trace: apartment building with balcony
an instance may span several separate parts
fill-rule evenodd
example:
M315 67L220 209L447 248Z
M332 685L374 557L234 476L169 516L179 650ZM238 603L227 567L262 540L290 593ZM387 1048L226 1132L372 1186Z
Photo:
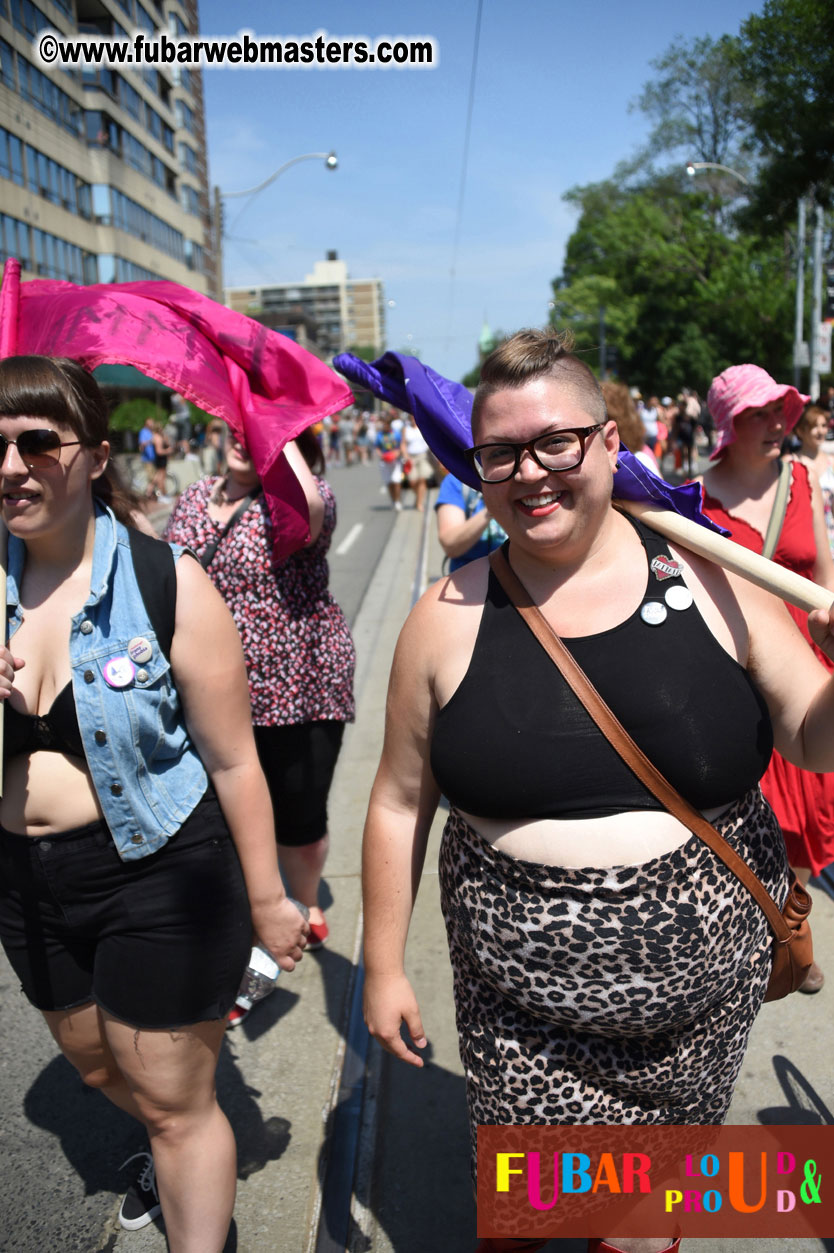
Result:
M102 35L120 39L140 29L149 39L162 30L171 35L197 35L199 18L196 0L0 0L0 262L13 255L21 261L24 278L56 278L84 284L167 278L207 294L215 290L217 275L209 196L202 81L199 70L177 66L109 67L89 66L48 72L37 63L32 40L46 27L68 35Z
M226 302L231 308L277 327L302 315L316 324L316 342L323 355L330 357L353 346L370 347L379 356L386 348L384 284L379 278L354 279L349 276L347 266L334 251L328 251L326 260L316 261L312 272L301 282L226 289Z

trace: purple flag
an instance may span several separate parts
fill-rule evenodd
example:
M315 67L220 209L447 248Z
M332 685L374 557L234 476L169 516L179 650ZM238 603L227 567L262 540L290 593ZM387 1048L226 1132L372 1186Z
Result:
M463 453L472 445L471 426L472 395L466 387L442 376L415 358L388 351L375 361L367 363L348 353L335 356L333 364L345 377L396 407L412 414L433 453L444 467L466 484L479 489L482 484ZM621 444L613 487L613 497L671 510L722 535L730 533L710 520L701 510L702 488L697 482L675 487L653 473Z

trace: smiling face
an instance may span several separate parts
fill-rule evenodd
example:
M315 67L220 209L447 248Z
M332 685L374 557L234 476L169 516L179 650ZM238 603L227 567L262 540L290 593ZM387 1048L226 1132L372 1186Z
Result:
M9 441L24 438L24 456L15 443L7 447L0 472L3 517L12 532L29 539L74 525L86 526L92 515L92 487L104 474L109 454L106 406L95 382L78 363L67 359L20 355L0 360L0 431ZM29 455L36 450L25 439L26 431L52 430L66 446L58 449L54 462Z
M523 454L515 476L501 483L482 483L484 499L491 515L504 527L513 542L518 542L530 551L544 553L551 548L571 558L592 540L610 508L612 479L619 445L616 423L607 420L603 429L587 437L585 459L579 467L561 472L543 469L528 452ZM579 390L543 374L521 387L500 389L487 396L480 405L473 437L476 443L501 442L525 442L560 429L592 427L599 419L584 408Z
M23 440L26 450L26 432L48 429L56 433L62 444L55 458L47 464L32 466L27 464L27 454L21 455L17 442L9 442L0 469L0 496L3 520L12 533L29 540L63 529L75 522L85 526L92 509L92 482L104 472L109 454L109 446L106 441L94 447L79 444L79 435L68 422L58 422L53 418L0 415L0 433L9 441Z

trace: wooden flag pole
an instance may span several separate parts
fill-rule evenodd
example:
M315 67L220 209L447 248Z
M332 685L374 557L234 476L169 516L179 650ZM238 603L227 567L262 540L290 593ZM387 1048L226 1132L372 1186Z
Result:
M828 590L719 534L672 511L653 507L630 501L614 500L615 505L621 510L644 521L652 529L697 554L750 581L807 612L817 609L829 610L834 599L834 595Z

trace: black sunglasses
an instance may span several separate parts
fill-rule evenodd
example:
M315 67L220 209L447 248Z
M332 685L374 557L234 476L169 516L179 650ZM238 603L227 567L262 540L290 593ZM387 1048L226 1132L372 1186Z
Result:
M0 434L0 468L3 465L10 445L15 445L21 459L29 469L42 469L50 467L59 461L61 448L81 444L82 440L62 441L58 433L48 428L35 428L25 431L15 440Z
M528 452L543 470L561 472L578 468L584 460L586 449L586 440L597 431L603 429L605 423L598 423L589 427L556 429L532 440L521 443L507 442L482 444L467 450L465 455L483 482L497 483L506 481L514 476L518 470L523 452Z

